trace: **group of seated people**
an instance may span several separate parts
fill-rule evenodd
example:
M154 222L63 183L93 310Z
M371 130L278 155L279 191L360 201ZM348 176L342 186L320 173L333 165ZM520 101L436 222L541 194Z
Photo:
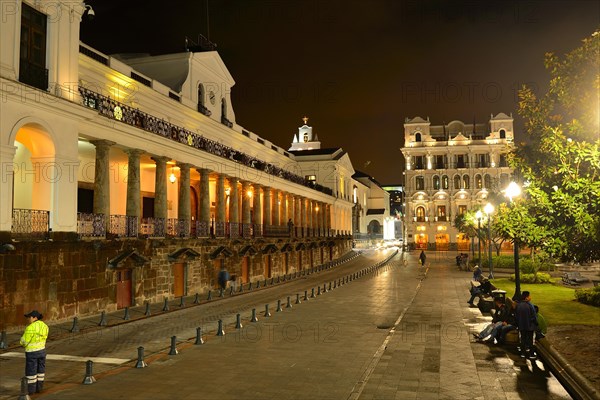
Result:
M505 344L506 336L510 331L518 330L520 343L519 349L522 357L533 359L537 358L533 348L534 337L538 340L544 337L545 323L538 313L538 307L531 303L531 294L527 291L522 292L517 302L505 297L503 291L498 291L487 278L482 275L480 269L476 266L474 270L471 292L471 297L468 302L472 307L475 297L479 297L481 302L487 296L493 297L493 311L492 322L484 327L479 333L472 333L477 341L493 344Z

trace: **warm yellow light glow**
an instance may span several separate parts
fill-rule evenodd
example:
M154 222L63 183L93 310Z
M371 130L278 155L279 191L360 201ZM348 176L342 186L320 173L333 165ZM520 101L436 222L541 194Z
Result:
M478 210L475 215L475 216L477 220L481 220L481 219L483 215L484 214L480 211L482 210Z
M252 197L253 196L253 192L250 190L247 191L247 196L250 197Z
M512 203L513 198L519 196L521 193L521 189L519 185L513 181L509 185L506 189L505 192L505 196L509 198L509 199Z
M229 187L225 189L225 193L228 197L229 196L231 191Z
M494 212L494 207L491 203L487 203L484 208L484 211L488 216Z
M169 177L169 181L172 183L175 183L176 181L176 177L174 173L172 172Z

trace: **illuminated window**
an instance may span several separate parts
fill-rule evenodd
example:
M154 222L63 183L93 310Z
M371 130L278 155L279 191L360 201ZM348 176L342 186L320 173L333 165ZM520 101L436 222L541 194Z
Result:
M446 221L446 207L444 206L437 206L437 213L438 221Z
M475 177L475 188L477 189L481 189L482 187L482 179L481 175L477 174Z
M458 208L458 215L462 216L463 215L467 212L467 206L465 205L459 205Z
M417 176L415 179L416 186L416 190L422 190L426 189L423 187L425 186L424 182L424 177L422 176Z
M444 175L443 177L442 175L442 189L446 189L445 190L449 189L449 180L448 176Z
M436 175L436 176L433 177L433 187L435 190L439 190L440 188L440 177Z
M461 189L461 179L459 175L456 175L454 178L454 189Z
M307 132L303 134L305 135L304 136L303 139L305 143L309 141L309 136Z
M426 221L425 220L425 208L423 207L417 207L416 210L417 221L422 222Z
M463 178L463 188L466 189L470 189L470 177L468 175L464 175Z

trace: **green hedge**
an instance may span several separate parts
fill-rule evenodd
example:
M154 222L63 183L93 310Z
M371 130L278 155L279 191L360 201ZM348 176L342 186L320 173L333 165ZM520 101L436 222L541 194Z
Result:
M575 296L578 301L584 304L592 305L600 308L600 286L599 286L588 289L577 289L575 292Z
M532 263L530 257L521 255L519 259L519 268L522 274L534 274L536 267L538 271L551 271L555 269L553 264L546 262L538 262ZM493 267L497 268L514 269L514 256L504 255L494 256L492 258ZM482 254L483 261L482 259L482 268L488 268L487 258L484 258Z
M553 283L553 280L549 274L541 272L536 273L538 274L532 274L524 273L520 275L520 279L521 283L539 284L544 283ZM515 280L515 275L511 273L510 280L514 282Z

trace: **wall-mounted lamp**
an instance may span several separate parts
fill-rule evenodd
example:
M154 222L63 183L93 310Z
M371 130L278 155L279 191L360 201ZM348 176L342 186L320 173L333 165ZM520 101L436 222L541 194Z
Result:
M231 189L228 187L226 189L225 187L225 192L226 196L229 196L230 194Z
M91 20L93 20L95 16L95 13L91 5L84 4L84 15L87 11L88 18Z
M176 177L174 173L173 166L171 169L171 173L169 177L169 181L172 183L175 183L176 181Z
M253 195L253 192L250 190L247 191L247 195L250 199Z

